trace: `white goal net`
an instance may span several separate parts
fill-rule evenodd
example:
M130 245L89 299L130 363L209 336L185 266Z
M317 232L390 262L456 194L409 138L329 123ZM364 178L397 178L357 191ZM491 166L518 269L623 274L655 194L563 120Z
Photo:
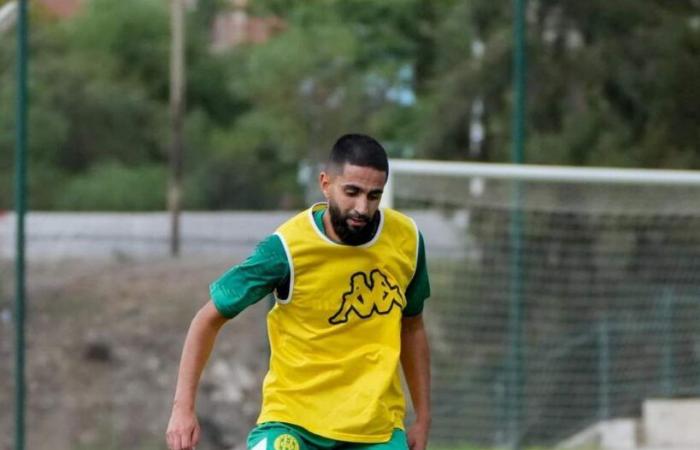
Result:
M619 417L639 417L643 399L700 396L700 172L522 166L393 160L385 202L414 216L425 237L433 296L425 308L433 352L433 441L436 446L550 446L597 422Z

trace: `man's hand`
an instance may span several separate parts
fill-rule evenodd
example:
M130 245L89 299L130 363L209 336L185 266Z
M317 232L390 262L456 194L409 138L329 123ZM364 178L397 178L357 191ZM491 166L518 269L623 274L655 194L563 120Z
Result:
M199 440L200 428L194 411L188 410L182 410L176 407L172 411L166 434L167 443L170 450L187 450L194 449Z
M407 433L407 438L408 442L409 450L425 450L427 445L428 437L428 432L430 427L428 423L416 422L410 428Z

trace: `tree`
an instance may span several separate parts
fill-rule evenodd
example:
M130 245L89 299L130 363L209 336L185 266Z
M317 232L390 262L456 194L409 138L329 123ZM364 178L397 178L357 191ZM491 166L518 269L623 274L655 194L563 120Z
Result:
M691 127L687 120L698 115L698 68L689 62L697 60L699 35L697 24L700 6L692 1L672 2L597 1L589 2L543 0L529 2L528 21L529 85L527 162L568 164L696 168L700 163L696 137L697 127ZM509 130L511 102L510 58L512 47L510 11L485 1L457 2L441 23L439 45L444 51L440 58L432 96L430 120L437 126L423 134L423 154L462 159L471 158L466 152L472 108L477 99L483 99L487 134L486 149L478 158L493 161L508 161ZM482 41L485 51L480 57L454 42L471 42ZM436 117L448 117L447 121L437 121Z

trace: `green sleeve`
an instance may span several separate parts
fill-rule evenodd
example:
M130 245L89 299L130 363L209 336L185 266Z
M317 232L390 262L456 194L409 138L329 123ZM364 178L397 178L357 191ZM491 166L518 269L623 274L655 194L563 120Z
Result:
M430 297L430 286L426 260L424 239L421 233L419 233L419 243L417 263L415 274L406 291L407 304L403 312L403 316L415 316L422 313L425 300Z
M289 278L289 265L283 245L278 235L270 235L259 243L251 255L242 263L231 268L210 285L210 296L218 311L227 318L233 318L247 307L255 303L269 294Z

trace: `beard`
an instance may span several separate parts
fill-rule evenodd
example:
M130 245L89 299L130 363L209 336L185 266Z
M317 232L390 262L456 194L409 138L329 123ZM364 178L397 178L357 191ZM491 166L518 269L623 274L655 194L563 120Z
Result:
M343 214L337 204L329 200L328 203L331 223L335 232L343 243L349 245L361 245L370 241L374 236L377 228L379 216L378 210L371 219L369 216L351 213ZM362 220L366 223L363 226L357 227L350 226L347 221L350 219Z

